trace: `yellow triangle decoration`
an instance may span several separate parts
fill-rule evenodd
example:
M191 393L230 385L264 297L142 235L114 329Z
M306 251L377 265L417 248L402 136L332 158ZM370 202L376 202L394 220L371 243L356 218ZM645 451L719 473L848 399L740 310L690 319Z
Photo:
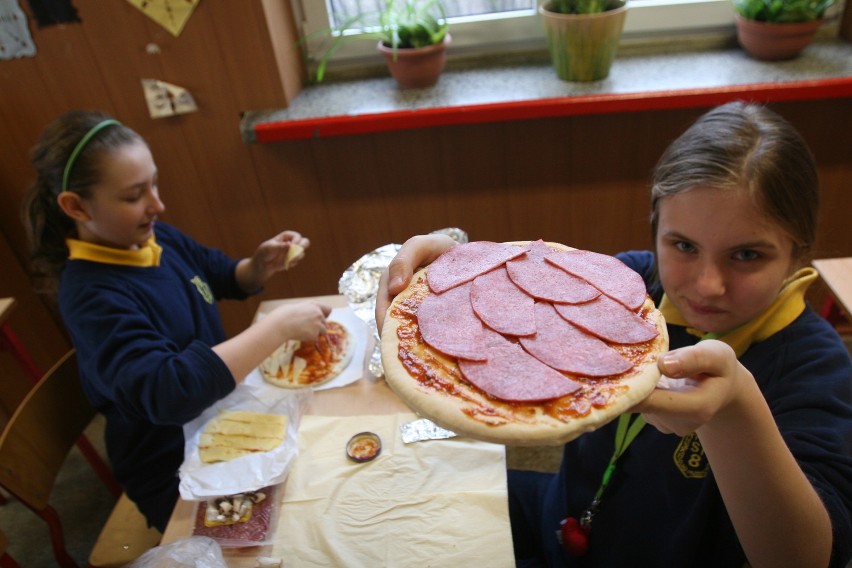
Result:
M200 0L127 0L130 4L134 6L163 27L176 37L180 35L187 21Z

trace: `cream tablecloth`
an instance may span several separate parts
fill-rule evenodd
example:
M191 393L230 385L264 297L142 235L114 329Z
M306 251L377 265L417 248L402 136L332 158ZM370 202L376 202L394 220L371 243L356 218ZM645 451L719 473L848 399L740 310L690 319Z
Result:
M308 567L449 566L514 566L512 543L507 508L505 452L502 446L460 438L404 444L400 437L400 424L417 418L413 413L350 417L304 416L299 433L300 452L286 483L272 556L282 557L287 567ZM344 447L352 435L364 431L372 431L382 438L382 453L371 462L357 463L347 459Z

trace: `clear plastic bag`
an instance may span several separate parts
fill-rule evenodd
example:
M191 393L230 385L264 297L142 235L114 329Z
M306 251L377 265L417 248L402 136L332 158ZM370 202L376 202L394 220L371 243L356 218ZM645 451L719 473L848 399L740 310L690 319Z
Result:
M183 427L185 439L184 460L179 471L180 481L179 487L181 498L191 501L204 501L208 498L255 490L284 481L291 465L298 453L298 428L300 419L312 397L311 389L287 390L260 382L251 382L247 379L230 394L207 409L200 416ZM275 449L265 452L258 452L230 460L208 464L201 461L198 451L199 441L205 425L220 412L236 410L284 415L289 418L284 441Z
M212 538L200 536L194 536L165 545L159 546L148 551L134 561L128 564L126 568L227 568L220 545Z

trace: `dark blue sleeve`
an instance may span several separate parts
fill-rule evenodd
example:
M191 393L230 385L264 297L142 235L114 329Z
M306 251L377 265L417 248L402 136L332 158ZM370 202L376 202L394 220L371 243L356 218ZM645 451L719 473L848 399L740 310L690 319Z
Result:
M86 286L86 293L77 295L63 304L63 317L77 351L85 390L95 406L114 405L121 414L145 419L154 424L181 425L195 418L205 409L235 389L235 381L228 368L210 347L224 338L189 338L184 345L169 336L168 330L157 329L156 325L146 314L148 306L140 306L133 294L101 283L94 282Z
M227 299L243 300L251 294L242 290L236 279L236 267L239 261L231 258L218 249L207 247L200 244L174 227L164 223L159 223L156 230L158 242L165 247L172 247L180 254L188 258L198 266L203 267L205 278L209 284L216 300Z
M765 342L753 345L741 358L742 363L753 372L765 397L785 442L826 506L832 521L834 536L833 566L844 567L852 555L852 363L847 349L829 324L809 308L795 322Z

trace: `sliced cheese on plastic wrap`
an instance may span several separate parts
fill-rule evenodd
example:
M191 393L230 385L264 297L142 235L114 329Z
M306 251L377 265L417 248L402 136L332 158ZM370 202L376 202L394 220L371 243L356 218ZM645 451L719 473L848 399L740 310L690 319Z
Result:
M287 417L282 415L268 414L243 411L224 411L214 418L203 428L199 444L199 455L202 462L209 463L220 461L227 461L247 454L272 450L283 442L287 425Z

